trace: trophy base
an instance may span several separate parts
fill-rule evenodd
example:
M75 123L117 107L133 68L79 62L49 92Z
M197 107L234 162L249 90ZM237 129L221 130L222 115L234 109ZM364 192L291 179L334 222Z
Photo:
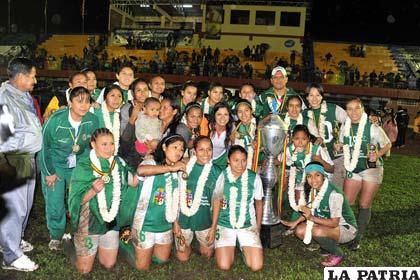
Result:
M282 233L284 230L284 226L280 223L276 223L278 224L268 225L262 225L261 228L261 240L263 248L274 248L280 246L282 242Z

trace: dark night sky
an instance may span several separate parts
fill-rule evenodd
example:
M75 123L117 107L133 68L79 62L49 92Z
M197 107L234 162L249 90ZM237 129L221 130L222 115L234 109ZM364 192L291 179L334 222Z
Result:
M416 0L401 1L397 3L394 1L388 4L383 1L343 0L313 0L312 19L307 29L314 39L364 42L387 43L396 43L420 45L420 1ZM76 33L81 32L81 19L80 10L82 0L48 0L48 32L55 33ZM44 28L44 12L45 0L10 0L12 4L11 18L13 23L17 23L20 31L31 31L37 33ZM106 32L108 17L108 10L109 0L85 0L87 13L85 24L85 33L101 33ZM7 26L7 0L0 0L0 26ZM56 19L58 15L61 19L60 24L53 23L53 15ZM389 23L387 18L391 14L395 19L395 23Z

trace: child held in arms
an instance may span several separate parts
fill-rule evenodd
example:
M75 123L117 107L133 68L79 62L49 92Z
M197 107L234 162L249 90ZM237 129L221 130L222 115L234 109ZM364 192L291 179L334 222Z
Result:
M160 104L159 99L154 97L150 97L145 100L143 111L140 114L136 122L135 127L136 140L135 145L136 150L139 154L146 155L151 153L146 144L146 141L155 140L159 140L161 137L161 132L160 130L161 126L161 122L158 117L160 109Z

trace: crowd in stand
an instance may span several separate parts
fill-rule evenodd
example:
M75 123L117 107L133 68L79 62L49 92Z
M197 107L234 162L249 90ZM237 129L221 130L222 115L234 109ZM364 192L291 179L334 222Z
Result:
M386 73L373 71L361 73L357 65L349 65L345 62L338 65L336 69L321 69L317 66L309 78L306 74L308 65L295 63L297 54L294 50L290 52L290 57L276 57L272 62L266 61L266 69L264 73L258 72L253 68L252 61L262 61L267 48L266 43L251 47L247 46L240 55L229 55L220 60L221 52L218 48L213 49L209 46L203 47L198 51L194 50L191 54L184 51L177 51L174 47L167 48L163 58L157 51L152 58L148 60L133 56L110 57L103 45L90 45L84 48L82 56L65 54L59 58L51 56L44 50L36 50L36 48L25 48L21 55L30 56L39 69L47 69L53 65L58 65L60 70L75 70L87 68L97 71L109 71L116 72L123 65L130 65L136 72L158 74L193 75L198 76L248 78L270 78L270 71L277 66L282 66L288 71L290 81L305 81L309 79L324 83L332 74L339 74L343 77L344 85L357 86L420 89L420 78L413 75L404 76L400 73ZM12 57L0 55L0 67L6 67L7 63ZM331 60L333 54L327 53L324 58L327 62ZM353 45L356 50L363 50L362 46ZM246 59L244 64L243 57Z
M366 45L364 44L359 45L353 44L352 43L349 47L348 52L349 50L349 55L353 57L365 57L366 53Z

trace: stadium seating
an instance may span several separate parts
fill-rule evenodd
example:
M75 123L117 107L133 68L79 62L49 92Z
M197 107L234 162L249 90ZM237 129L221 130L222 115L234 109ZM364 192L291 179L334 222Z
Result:
M366 45L366 53L365 57L352 57L349 53L349 48L351 44L345 43L318 42L314 42L314 54L315 64L320 70L324 69L327 71L330 69L336 73L338 69L338 63L341 61L346 61L350 67L353 64L358 67L361 74L365 72L369 73L375 70L377 74L381 71L385 73L392 72L398 72L398 67L393 59L390 51L387 46L371 45ZM325 56L329 51L332 55L331 61L327 64Z
M39 46L38 48L42 48L46 50L48 54L57 58L57 59L65 55L64 54L82 57L83 55L83 49L88 46L89 40L93 35L54 35ZM98 41L98 36L95 36L95 41Z
M417 77L420 76L420 48L417 46L391 46L390 49L400 71L406 75L413 75Z

